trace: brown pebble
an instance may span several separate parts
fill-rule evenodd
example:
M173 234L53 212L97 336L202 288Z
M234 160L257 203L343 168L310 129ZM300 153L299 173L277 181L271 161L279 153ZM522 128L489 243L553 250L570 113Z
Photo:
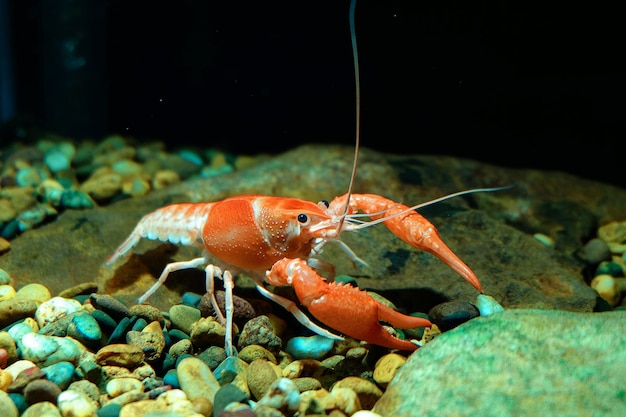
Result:
M367 410L370 410L383 394L382 390L374 383L366 379L354 376L349 376L336 382L331 391L331 394L335 389L342 388L348 388L356 393L363 408Z
M85 282L87 283L82 283L66 289L62 291L58 294L58 297L68 298L72 298L79 295L85 295L94 293L98 291L98 284L94 282Z
M258 316L246 323L243 328L239 337L238 343L238 347L240 350L249 345L255 344L260 345L276 355L280 352L282 345L282 340L274 333L274 329L268 317L266 316Z
M212 416L213 410L213 404L207 398L203 397L197 397L192 402L194 411L199 414L204 415L202 416L208 417Z
M165 322L165 318L159 309L153 306L146 304L139 304L131 306L128 310L130 315L139 317L145 320L149 323L155 321L156 321L163 327Z
M393 378L402 365L406 362L407 358L396 353L390 353L382 357L376 362L373 374L373 378L379 386L385 387Z
M113 345L108 345L100 349L96 354L96 363L101 366L108 365L118 366L128 368L133 368L139 365L145 358L145 354L139 347L126 344L111 344Z
M165 347L165 340L162 332L160 333L140 331L129 331L126 335L126 340L129 345L135 346L141 349L145 355L145 361L151 362L159 359Z
M47 401L56 404L57 397L62 391L60 387L51 381L44 379L39 379L30 382L25 386L23 394L25 399L28 404L32 404Z
M28 317L33 317L38 305L36 301L24 299L16 299L15 297L9 300L0 301L0 327L4 327L21 319Z
M315 378L309 377L302 377L293 379L293 381L300 392L308 391L313 390L317 390L322 388L321 382Z
M11 246L11 243L7 239L0 237L0 255L1 255L9 251Z
M175 359L184 354L193 354L193 347L192 342L188 339L182 339L172 345L168 351L169 354Z
M272 383L279 378L274 367L270 362L264 359L256 359L250 363L246 372L246 377L251 394L258 400L264 396Z
M250 303L244 299L233 294L233 305L234 311L233 316L233 320L237 325L241 327L248 321L256 316L256 312ZM202 317L215 317L213 306L209 297L206 293L202 298L199 304L199 309L201 313ZM221 311L224 315L225 309L224 307L225 301L224 291L216 291L215 294L216 300Z
M277 360L274 354L273 354L268 350L261 346L257 345L248 345L243 348L239 353L239 358L248 363L249 363L256 359L265 359L276 364Z
M292 362L285 367L282 372L282 376L291 379L302 377L306 377L313 376L320 369L321 363L320 361L313 359L300 359Z
M98 309L103 311L113 318L114 320L118 321L125 317L129 317L131 315L127 307L122 302L111 296L106 294L92 294L90 297L91 304Z

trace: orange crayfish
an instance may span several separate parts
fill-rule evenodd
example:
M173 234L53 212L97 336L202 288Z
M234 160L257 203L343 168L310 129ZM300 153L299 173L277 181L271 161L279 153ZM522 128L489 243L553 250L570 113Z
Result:
M379 322L383 321L402 328L428 327L432 324L426 319L404 315L382 304L358 288L327 281L316 271L334 272L333 266L316 257L326 242L336 241L354 261L361 261L340 239L342 231L353 231L383 222L393 233L412 246L434 254L458 273L479 291L483 292L480 282L472 271L441 239L435 227L412 207L405 206L375 194L355 194L351 192L357 164L359 143L359 95L358 64L354 31L354 0L350 7L350 27L352 36L357 90L357 140L352 177L347 193L332 200L315 203L294 198L256 195L235 196L217 202L207 203L169 205L144 216L127 239L105 262L111 264L132 249L142 238L155 239L176 244L200 246L203 256L188 261L174 262L167 265L155 284L137 302L142 303L164 283L170 273L177 270L205 266L206 284L217 317L226 327L226 353L232 355L232 301L233 279L231 273L244 272L254 278L259 292L288 310L304 325L318 334L336 339L342 339L311 321L292 300L276 295L264 287L264 281L273 285L292 285L300 303L322 323L343 334L392 349L415 350L419 345L392 336ZM214 277L223 279L225 291L225 318L218 307L213 293ZM492 190L484 189L461 192L443 198L447 198L471 192ZM365 213L372 221L362 220Z

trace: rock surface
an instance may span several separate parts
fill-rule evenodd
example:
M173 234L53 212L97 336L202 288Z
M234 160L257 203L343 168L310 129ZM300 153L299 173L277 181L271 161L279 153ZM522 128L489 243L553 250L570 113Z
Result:
M584 281L583 264L575 254L595 233L598 226L621 217L626 210L626 190L557 172L509 169L456 158L437 156L403 156L383 154L363 149L354 192L377 193L407 204L423 202L462 189L515 185L512 189L451 199L419 210L437 226L443 239L478 275L487 293L494 296L506 308L552 308L576 311L593 311L598 296ZM336 146L303 146L251 167L213 178L186 181L141 197L123 200L109 206L63 212L55 221L24 233L12 241L10 251L0 256L0 267L10 273L18 287L33 282L43 283L55 294L76 284L92 281L98 282L100 292L116 296L131 304L152 285L168 261L190 259L198 255L195 248L173 248L162 243L142 241L128 259L104 268L102 263L126 237L143 215L161 206L176 202L215 201L231 195L257 193L298 197L314 201L329 199L346 191L352 160L352 148ZM433 255L413 249L387 231L382 225L344 236L355 252L370 264L369 268L356 267L335 245L327 245L323 257L335 263L338 274L353 274L362 288L373 289L409 311L428 311L432 306L447 300L474 301L477 291ZM150 303L164 310L176 303L184 291L203 292L204 278L202 271L180 271L150 298ZM536 233L547 235L556 243L547 247L532 236Z
M438 416L530 417L542 415L575 416L611 416L626 415L626 393L624 382L626 371L626 311L595 313L580 313L551 310L519 309L475 319L443 334L409 357L372 411L384 416Z

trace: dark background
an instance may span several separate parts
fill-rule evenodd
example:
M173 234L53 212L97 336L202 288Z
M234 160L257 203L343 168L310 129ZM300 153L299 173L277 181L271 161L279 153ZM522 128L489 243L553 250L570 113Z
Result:
M1 1L8 17L14 92L14 109L0 108L15 117L6 122L2 141L21 137L17 126L36 126L75 138L101 138L110 133L122 133L144 141L162 140L172 147L187 145L219 148L236 153L282 152L304 143L354 143L355 88L348 19L349 1L81 1L77 0ZM621 13L608 2L590 3L479 1L358 0L356 22L361 74L362 145L390 153L440 154L466 157L504 166L566 171L585 177L626 187L625 156L626 72L624 66L624 24Z

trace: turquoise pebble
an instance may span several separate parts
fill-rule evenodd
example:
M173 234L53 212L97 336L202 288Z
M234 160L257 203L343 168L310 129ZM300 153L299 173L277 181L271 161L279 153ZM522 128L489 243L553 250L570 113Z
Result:
M179 156L184 159L196 165L200 166L204 165L204 162L201 157L194 152L189 150L182 150L179 152Z
M166 349L170 349L168 348L171 347L172 343L172 340L168 332L167 331L163 331L163 335L165 343Z
M78 295L71 298L83 304L88 300L90 296L88 295Z
M338 283L349 284L353 286L358 287L357 281L352 277L348 275L340 275L335 277L334 281Z
M1 231L0 236L4 238L9 240L17 236L20 232L19 223L17 219L12 219L12 220L5 224Z
M245 375L246 371L242 364L241 360L234 356L231 356L222 361L219 365L213 372L214 375L218 381L222 386L226 384L231 383L237 375Z
M70 189L73 185L73 181L72 183L71 179L65 178L56 178L57 182L65 189Z
M72 381L73 380L75 368L70 362L62 361L41 369L46 375L47 379L53 382L63 390L67 388Z
M210 166L207 166L202 169L199 175L203 178L208 178L229 173L233 172L234 168L230 165L224 164L226 165L223 165L218 168L214 168Z
M147 325L148 324L146 320L142 318L140 318L136 320L136 321L133 325L131 330L134 331L142 331Z
M124 159L116 162L111 166L113 171L122 175L129 175L136 174L140 173L142 168L141 165L133 161L128 160Z
M22 212L17 216L18 226L20 231L24 231L29 230L40 224L51 214L54 212L49 212L49 210L45 205L40 205L30 209ZM51 206L50 210L53 210Z
M94 207L94 202L89 195L81 191L68 189L70 190L63 190L61 195L60 202L60 206L64 208L74 209L78 209L89 208Z
M118 323L106 313L101 310L94 310L91 314L101 327L102 328L108 330L113 330L117 327Z
M68 335L76 339L87 346L93 346L100 343L102 336L102 332L98 323L94 317L91 314L86 313L82 314L76 314L73 318L67 329Z
M8 328L7 331L13 340L17 342L17 341L21 340L24 335L28 333L32 333L32 328L28 325L22 321L18 323L15 323Z
M131 329L137 319L136 315L131 317L124 317L119 323L111 334L106 344L125 343L125 336L127 332Z
M180 361L186 358L194 358L194 356L190 354L186 353L181 355L176 359L176 366L177 368L180 362Z
M188 305L193 307L198 308L199 305L202 298L202 295L191 292L185 292L182 296L182 304Z
M16 181L19 187L23 187L32 186L36 186L43 181L44 178L41 174L37 169L31 167L27 167L19 170L16 175Z
M56 207L58 207L60 204L63 193L63 190L59 189L45 189L43 197L43 201L48 203Z
M224 410L229 404L234 403L246 403L250 399L249 396L234 385L229 383L222 386L218 389L215 395L214 402L213 411L213 415L226 415L230 413L224 412Z
M15 405L18 410L20 415L28 408L28 403L27 403L25 398L22 394L16 393L9 393L8 395Z
M189 337L186 333L181 330L175 329L173 329L168 332L167 333L170 338L170 341L172 345L175 343L180 341L184 339L189 339Z
M163 380L164 384L169 385L173 388L176 389L180 388L180 386L177 373L175 369L169 369L163 378Z
M67 155L63 153L58 149L52 147L44 156L44 162L53 173L68 170L70 167L70 160Z
M289 340L285 349L289 353L296 359L303 359L307 358L320 360L328 354L334 345L334 341L335 340L318 335L307 337L294 337Z
M97 410L97 416L100 417L118 417L120 414L122 406L119 404L114 403L110 403Z
M598 267L595 272L595 276L606 274L606 275L610 275L613 277L624 277L624 271L619 263L613 262L602 262Z
M175 368L176 364L176 360L173 356L168 353L165 353L163 361L161 366L162 372L166 373L170 370Z

